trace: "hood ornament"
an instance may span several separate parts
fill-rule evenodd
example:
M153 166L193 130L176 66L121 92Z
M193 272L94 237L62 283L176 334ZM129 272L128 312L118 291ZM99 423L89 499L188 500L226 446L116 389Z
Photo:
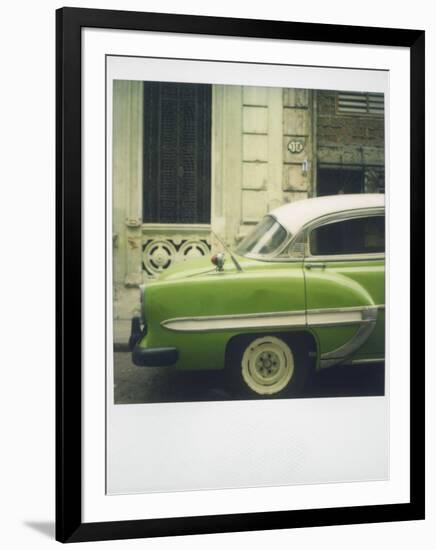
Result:
M217 253L212 256L211 259L212 264L216 266L216 270L219 271L223 271L224 267L225 259L225 254L223 253Z
M238 272L242 272L243 270L239 263L234 255L231 250L217 234L213 231L211 231L212 235L214 235L216 239L220 242L223 247L229 254ZM223 269L217 269L220 271ZM224 256L223 252L221 254Z

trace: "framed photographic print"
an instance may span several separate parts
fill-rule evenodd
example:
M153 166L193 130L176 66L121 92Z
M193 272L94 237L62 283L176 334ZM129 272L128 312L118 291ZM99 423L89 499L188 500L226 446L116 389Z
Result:
M64 542L419 519L424 517L424 31L64 8L57 11L57 539Z

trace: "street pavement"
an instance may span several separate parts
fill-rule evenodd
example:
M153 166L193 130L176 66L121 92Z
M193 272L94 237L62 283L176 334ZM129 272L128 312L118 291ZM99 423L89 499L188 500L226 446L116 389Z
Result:
M116 404L127 404L204 401L218 401L233 400L237 398L226 385L222 371L209 372L178 372L171 368L153 367L142 368L134 366L129 352L114 352L114 399ZM384 395L384 364L368 364L363 366L337 366L314 374L306 385L304 391L300 397L306 398L315 397L340 397Z

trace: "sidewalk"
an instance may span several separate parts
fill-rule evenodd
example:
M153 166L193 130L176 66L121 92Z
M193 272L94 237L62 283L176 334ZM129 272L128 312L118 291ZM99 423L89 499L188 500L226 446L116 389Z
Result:
M130 351L128 346L128 342L130 335L131 325L131 321L127 320L114 320L114 351Z

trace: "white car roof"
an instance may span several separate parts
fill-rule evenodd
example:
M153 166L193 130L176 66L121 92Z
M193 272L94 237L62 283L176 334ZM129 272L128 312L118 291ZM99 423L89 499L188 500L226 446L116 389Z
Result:
M269 213L284 227L292 234L296 234L306 224L323 216L340 212L359 209L374 208L384 208L385 204L385 194L364 194L346 194L327 196L300 200L280 206Z

